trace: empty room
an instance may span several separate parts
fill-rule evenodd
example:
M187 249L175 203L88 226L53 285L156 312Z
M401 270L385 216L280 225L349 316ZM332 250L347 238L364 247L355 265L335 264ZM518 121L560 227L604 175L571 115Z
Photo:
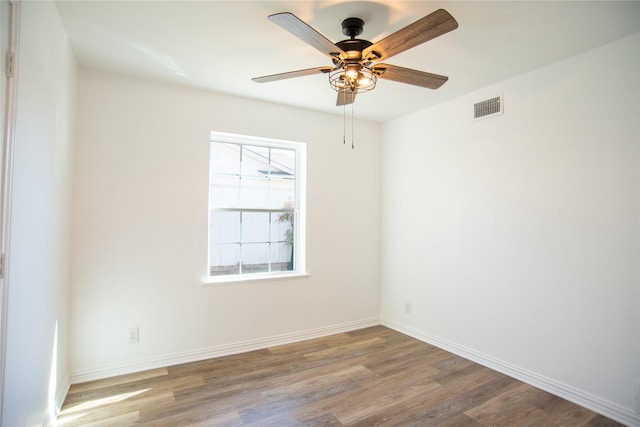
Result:
M373 426L640 426L640 1L36 1L0 0L2 163L0 246L0 425L5 426Z

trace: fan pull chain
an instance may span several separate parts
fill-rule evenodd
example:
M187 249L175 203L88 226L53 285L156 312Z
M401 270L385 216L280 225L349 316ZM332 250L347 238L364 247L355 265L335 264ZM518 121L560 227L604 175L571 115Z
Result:
M354 149L355 148L354 143L354 102L352 102L351 105L351 135L352 149Z
M346 144L346 104L343 103L343 144Z

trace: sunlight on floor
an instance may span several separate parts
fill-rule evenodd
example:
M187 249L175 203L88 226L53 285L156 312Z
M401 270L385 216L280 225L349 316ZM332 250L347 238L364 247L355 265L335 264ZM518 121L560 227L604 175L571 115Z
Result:
M74 406L70 406L62 410L59 415L57 425L59 425L79 419L86 415L88 411L94 410L100 407L123 401L151 390L151 388L147 388L132 392L119 394L78 404Z

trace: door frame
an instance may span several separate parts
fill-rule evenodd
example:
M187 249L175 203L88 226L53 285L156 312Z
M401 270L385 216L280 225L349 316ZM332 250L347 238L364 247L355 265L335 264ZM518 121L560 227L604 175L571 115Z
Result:
M0 21L3 25L0 34L1 57L0 84L0 135L2 139L2 147L0 169L0 425L2 425L4 396L7 323L9 290L8 269L11 221L11 209L13 182L13 160L15 144L15 133L17 98L18 40L19 32L20 2L13 0L0 0Z

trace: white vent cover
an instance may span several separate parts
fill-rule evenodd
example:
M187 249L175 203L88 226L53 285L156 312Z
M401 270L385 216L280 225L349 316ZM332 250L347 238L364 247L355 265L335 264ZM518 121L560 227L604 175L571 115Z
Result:
M503 113L503 103L502 96L498 96L493 98L478 102L474 104L474 119L478 119L497 115Z

